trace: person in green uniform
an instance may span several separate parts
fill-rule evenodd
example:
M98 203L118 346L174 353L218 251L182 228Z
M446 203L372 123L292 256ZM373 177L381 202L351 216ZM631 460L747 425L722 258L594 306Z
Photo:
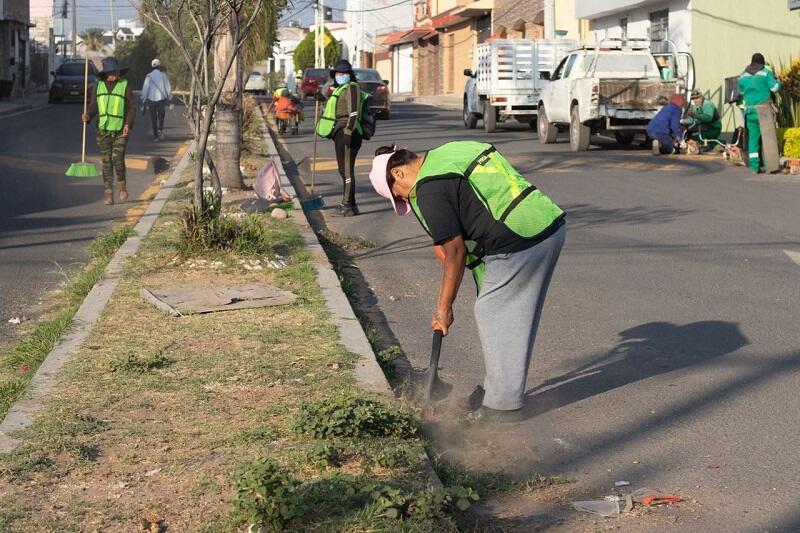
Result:
M109 205L114 203L113 192L114 175L116 175L119 200L124 203L127 199L125 154L130 132L133 126L136 109L133 92L125 76L127 68L121 66L113 56L102 59L103 70L98 74L99 80L93 89L88 112L82 116L83 122L89 122L97 115L97 142L102 156L102 170L104 185L104 204Z
M750 64L739 77L738 84L738 90L741 95L744 108L745 127L748 135L748 157L750 169L757 174L761 168L760 148L761 144L761 131L756 106L770 102L771 95L780 89L780 81L776 78L772 69L766 67L764 56L759 53L754 53Z
M389 200L398 216L413 212L436 246L443 265L443 276L431 325L446 335L454 321L452 308L466 268L471 268L478 291L474 312L484 356L486 373L483 388L476 389L483 399L469 401L482 406L480 415L500 421L521 420L528 371L538 327L548 287L565 240L565 212L523 177L492 145L474 141L456 141L443 144L421 156L409 150L386 147L377 150L369 177L376 192Z
M359 214L355 198L355 179L354 170L355 162L363 140L362 118L368 94L360 88L350 63L346 60L339 60L330 72L334 88L325 105L323 113L316 126L316 133L322 137L333 139L338 167L343 184L343 193L341 205L341 216L355 216Z
M688 127L688 132L691 138L701 143L706 140L717 140L721 132L721 119L717 108L711 100L706 99L701 91L694 89L691 94L691 103L687 111L685 120Z

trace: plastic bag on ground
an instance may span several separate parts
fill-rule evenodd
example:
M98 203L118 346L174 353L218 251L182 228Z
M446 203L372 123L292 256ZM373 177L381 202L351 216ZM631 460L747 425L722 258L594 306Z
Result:
M599 500L594 500L590 501L575 501L571 502L573 507L578 511L591 513L606 517L611 517L618 516L620 513L619 501Z
M271 201L282 200L286 198L286 195L282 193L280 185L280 175L274 161L270 158L266 164L260 169L256 177L254 185L254 190L259 198Z

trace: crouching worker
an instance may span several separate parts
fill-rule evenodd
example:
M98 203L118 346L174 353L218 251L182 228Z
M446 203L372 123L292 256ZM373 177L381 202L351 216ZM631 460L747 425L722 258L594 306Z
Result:
M682 142L681 124L682 112L685 101L683 95L675 94L670 100L651 120L646 129L647 136L652 139L652 150L654 155L665 155L678 153L678 147Z
M412 211L443 254L443 273L437 306L432 318L432 327L447 333L454 320L452 308L466 267L471 269L479 291L474 310L485 361L484 397L480 416L501 421L521 420L527 376L546 293L565 238L565 214L556 204L522 177L492 145L472 141L449 142L420 156L408 150L385 147L377 150L369 177L377 193L390 200L396 213L403 216Z
M721 119L717 108L711 100L706 99L702 93L698 90L693 90L691 94L691 103L687 111L686 117L683 122L688 126L687 132L692 139L702 144L709 140L718 140L721 130Z

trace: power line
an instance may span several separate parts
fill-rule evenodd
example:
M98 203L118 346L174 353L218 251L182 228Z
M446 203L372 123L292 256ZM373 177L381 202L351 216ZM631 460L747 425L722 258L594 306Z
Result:
M409 4L411 0L403 0L403 1L393 4L376 8L367 9L359 10L351 10L340 8L330 7L330 9L342 12L357 13L363 13L370 12L379 11L387 9L405 4Z

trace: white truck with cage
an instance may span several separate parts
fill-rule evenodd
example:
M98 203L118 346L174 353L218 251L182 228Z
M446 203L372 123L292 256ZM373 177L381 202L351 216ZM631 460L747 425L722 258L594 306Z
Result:
M673 94L690 92L694 85L694 67L691 55L687 53L669 52L655 54L651 52L651 42L645 39L606 39L594 47L585 47L570 51L553 72L541 74L550 82L543 87L538 105L538 137L541 143L547 144L556 142L559 131L568 129L572 151L588 150L592 134L612 134L620 145L631 144L637 133L643 134L649 122ZM665 42L674 50L674 43Z
M512 118L535 127L540 88L547 83L540 76L540 72L552 72L567 52L579 46L577 41L565 39L537 40L494 40L477 45L474 50L475 69L467 69L463 72L468 78L465 86L463 98L463 120L466 128L475 129L478 119L483 118L484 130L488 133L495 131L497 123Z

